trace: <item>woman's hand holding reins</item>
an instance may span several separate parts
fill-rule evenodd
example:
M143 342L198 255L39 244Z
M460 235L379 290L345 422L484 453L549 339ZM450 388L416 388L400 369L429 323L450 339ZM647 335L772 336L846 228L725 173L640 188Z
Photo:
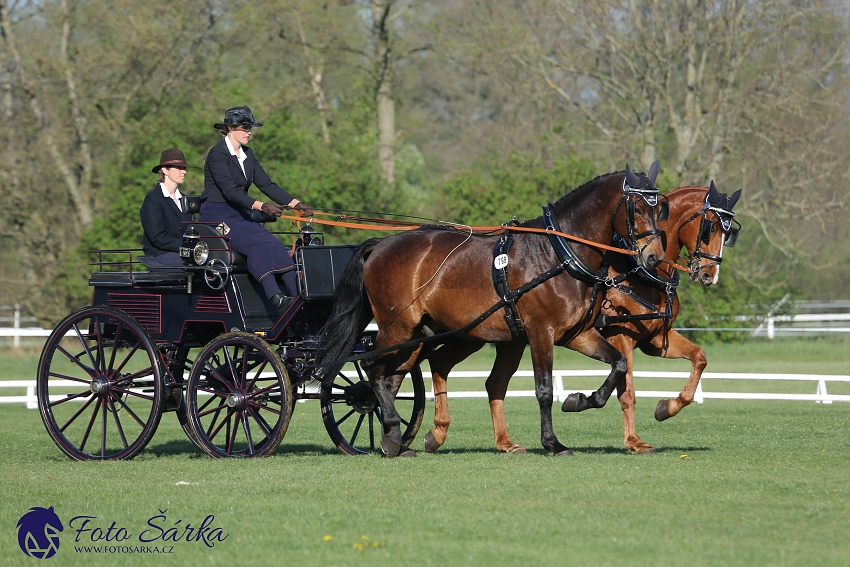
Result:
M281 216L283 211L283 207L276 203L267 203L263 202L261 206L260 210L265 213L271 216L277 217Z
M299 201L293 208L300 216L312 217L316 213L313 209L304 203Z

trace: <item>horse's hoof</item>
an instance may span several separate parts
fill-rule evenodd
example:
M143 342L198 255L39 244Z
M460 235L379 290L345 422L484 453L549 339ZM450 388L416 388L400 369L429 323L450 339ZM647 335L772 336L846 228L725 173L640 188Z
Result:
M631 448L632 451L637 454L655 454L656 452L655 447L648 445L643 446Z
M424 441L425 448L428 453L434 453L440 448L441 444L437 442L437 441L432 431L429 431L427 435L425 436Z
M526 448L517 444L506 449L500 449L500 452L508 454L527 454L528 452Z
M662 400L658 402L656 407L654 416L657 421L663 421L671 417L668 404L669 400Z
M557 457L568 456L574 456L574 452L570 449L566 448L556 453L553 455Z
M563 412L579 412L586 409L586 402L587 398L584 394L579 392L580 393L573 393L568 396L563 403L561 408Z
M416 452L408 447L400 445L387 439L382 439L381 444L381 449L384 455L389 458L398 457L416 457Z

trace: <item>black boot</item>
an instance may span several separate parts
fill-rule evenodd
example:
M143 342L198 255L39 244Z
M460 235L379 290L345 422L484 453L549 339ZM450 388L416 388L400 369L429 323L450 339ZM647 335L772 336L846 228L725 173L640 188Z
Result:
M282 293L278 293L280 294L275 295L269 300L271 304L275 309L276 312L279 316L284 314L289 308L296 298L294 297L287 296Z

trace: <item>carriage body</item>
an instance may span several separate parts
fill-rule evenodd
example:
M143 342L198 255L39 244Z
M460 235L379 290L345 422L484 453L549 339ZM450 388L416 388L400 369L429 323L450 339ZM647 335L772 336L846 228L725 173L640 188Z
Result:
M357 454L376 449L382 414L358 365L354 377L342 374L332 388L320 387L309 379L319 334L331 311L335 285L357 245L324 246L314 231L297 234L299 243L320 243L295 247L300 295L279 315L268 301L261 287L247 271L244 259L231 249L229 239L203 223L185 223L206 254L200 258L184 253L184 268L166 268L135 250L96 250L89 285L93 288L92 304L69 315L57 325L45 345L38 371L39 408L49 435L67 456L80 460L129 459L139 453L151 439L163 413L175 412L186 434L201 450L214 457L256 457L271 454L284 438L296 399L317 399L330 437L342 453ZM424 410L424 388L419 370L411 373L410 437L415 436ZM367 333L360 337L355 353L368 349L375 335Z

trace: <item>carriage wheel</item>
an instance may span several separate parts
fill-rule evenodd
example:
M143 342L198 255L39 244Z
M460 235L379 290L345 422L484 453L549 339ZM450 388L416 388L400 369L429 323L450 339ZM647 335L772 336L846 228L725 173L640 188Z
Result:
M71 314L57 325L45 344L39 364L37 379L37 398L42 419L52 439L65 454L76 460L111 460L130 459L141 451L151 439L160 421L163 407L163 374L156 345L137 320L124 312L104 306L83 308Z
M357 377L348 378L341 371L330 386L322 386L321 407L323 420L329 435L340 451L346 454L355 455L379 451L382 433L382 414L381 409L359 363L354 362ZM425 390L421 369L416 365L405 378L400 391L395 400L395 406L401 418L402 444L407 447L416 436L424 415L425 399Z
M206 453L215 458L250 458L268 455L275 451L286 432L292 412L293 398L288 374L275 350L261 338L245 332L232 332L216 337L198 354L189 376L185 394L186 410L192 440Z

